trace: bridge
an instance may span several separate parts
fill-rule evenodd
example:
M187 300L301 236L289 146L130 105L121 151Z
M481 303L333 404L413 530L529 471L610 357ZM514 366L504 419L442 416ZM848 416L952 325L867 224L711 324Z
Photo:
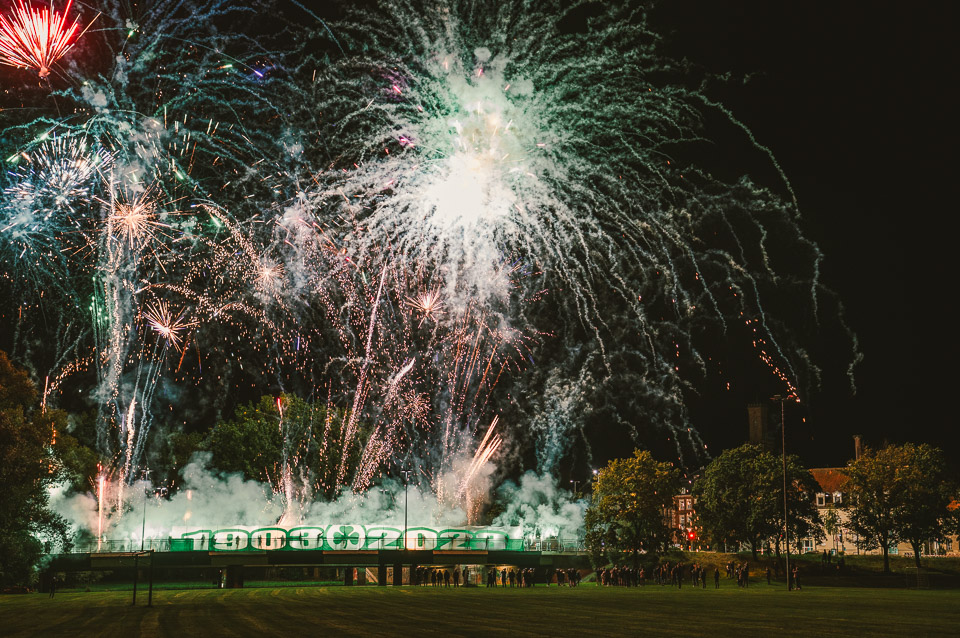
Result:
M345 585L363 584L373 580L379 586L414 584L418 567L452 568L456 566L470 566L473 574L485 573L492 567L502 568L533 569L540 583L555 569L589 568L582 542L577 539L547 538L524 538L518 528L442 528L411 527L404 530L383 526L331 525L257 528L238 526L214 529L175 529L168 538L137 540L94 540L75 546L71 552L51 556L48 570L57 572L107 571L132 572L134 579L146 576L152 580L153 570L196 570L205 574L216 573L225 587L243 587L245 573L263 572L265 568L335 568Z

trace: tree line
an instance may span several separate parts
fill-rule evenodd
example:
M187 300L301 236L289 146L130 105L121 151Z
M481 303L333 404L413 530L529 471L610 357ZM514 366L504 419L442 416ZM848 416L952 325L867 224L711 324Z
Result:
M690 496L695 500L695 518L689 528L700 544L714 550L748 548L756 559L758 552L769 548L778 558L785 549L784 532L789 532L792 553L801 551L801 539L824 540L824 530L834 534L841 524L834 509L821 518L815 498L822 489L797 456L786 456L785 481L783 460L758 445L746 444L724 452L712 460L695 479ZM889 548L900 541L911 544L918 568L925 542L944 541L948 535L960 533L960 511L957 507L958 485L948 474L942 450L926 444L904 443L866 451L841 470L846 478L842 502L843 528L854 535L854 544L862 550L881 550L885 572L889 572ZM614 460L596 473L585 519L585 543L595 565L633 561L635 566L643 554L657 554L686 541L664 516L679 491L679 471L673 464L656 461L649 452L637 450L631 458ZM786 502L787 523L784 527L784 498Z

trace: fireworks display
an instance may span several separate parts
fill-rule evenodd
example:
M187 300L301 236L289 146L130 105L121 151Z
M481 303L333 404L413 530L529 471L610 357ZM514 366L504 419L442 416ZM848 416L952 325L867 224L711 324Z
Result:
M727 184L693 161L712 117L739 131L738 124L696 90L685 88L677 68L660 56L641 7L599 7L557 2L343 2L334 21L312 14L297 3L157 2L136 5L103 1L97 30L85 32L71 66L47 88L22 87L23 99L57 98L51 110L22 109L6 121L0 239L4 286L17 307L9 348L55 380L48 401L96 409L99 452L112 465L96 478L98 537L102 532L104 494L121 492L142 473L164 431L205 428L260 395L300 396L309 408L295 411L276 400L277 428L283 442L282 466L263 470L293 522L313 499L365 493L382 478L412 467L412 482L473 516L493 475L524 467L551 474L573 450L589 459L592 422L639 441L655 433L683 465L704 459L704 446L690 420L686 398L702 383L721 383L729 351L744 351L784 394L815 386L818 372L797 331L820 316L819 250L801 234L788 185L759 186L744 177ZM5 64L36 69L44 77L80 34L70 6L35 8L18 0L2 10L0 53Z
M50 67L68 51L77 37L80 26L78 22L68 23L67 16L71 10L72 0L68 0L62 13L55 12L52 5L42 8L36 8L21 0L16 0L9 14L0 14L0 62L15 67L36 69L40 78L45 78L51 74Z

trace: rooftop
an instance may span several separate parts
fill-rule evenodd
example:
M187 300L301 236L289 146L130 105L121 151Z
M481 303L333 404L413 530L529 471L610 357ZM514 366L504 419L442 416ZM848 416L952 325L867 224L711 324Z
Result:
M810 471L814 478L820 486L822 491L828 493L841 492L849 479L844 472L844 468L812 468Z

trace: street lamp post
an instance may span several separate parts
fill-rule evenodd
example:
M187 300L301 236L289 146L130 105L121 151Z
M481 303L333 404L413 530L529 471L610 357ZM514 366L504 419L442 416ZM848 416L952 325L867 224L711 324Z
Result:
M149 491L145 490L144 494L142 512L141 540L141 547L140 551L143 552L144 551L145 533L145 516L146 506L149 495Z
M790 550L789 545L790 541L788 524L787 491L787 472L786 459L785 436L785 410L784 405L785 397L779 394L772 397L772 400L779 401L781 408L782 459L783 477L783 494L784 516L784 529L786 565L786 576L788 591L792 589L789 559L790 557Z
M408 513L408 487L409 477L412 473L412 470L401 470L401 474L403 475L405 488L404 511L404 521L403 544L403 549L407 550Z
M141 548L139 553L134 552L134 571L133 594L133 605L136 605L137 590L139 571L139 557L144 551L145 517L146 505L149 491L144 490L142 513L141 542ZM148 479L150 470L146 468L143 472L144 481Z
M574 486L574 493L575 497L577 493L577 488L580 482L583 482L579 480L570 480L570 481Z

